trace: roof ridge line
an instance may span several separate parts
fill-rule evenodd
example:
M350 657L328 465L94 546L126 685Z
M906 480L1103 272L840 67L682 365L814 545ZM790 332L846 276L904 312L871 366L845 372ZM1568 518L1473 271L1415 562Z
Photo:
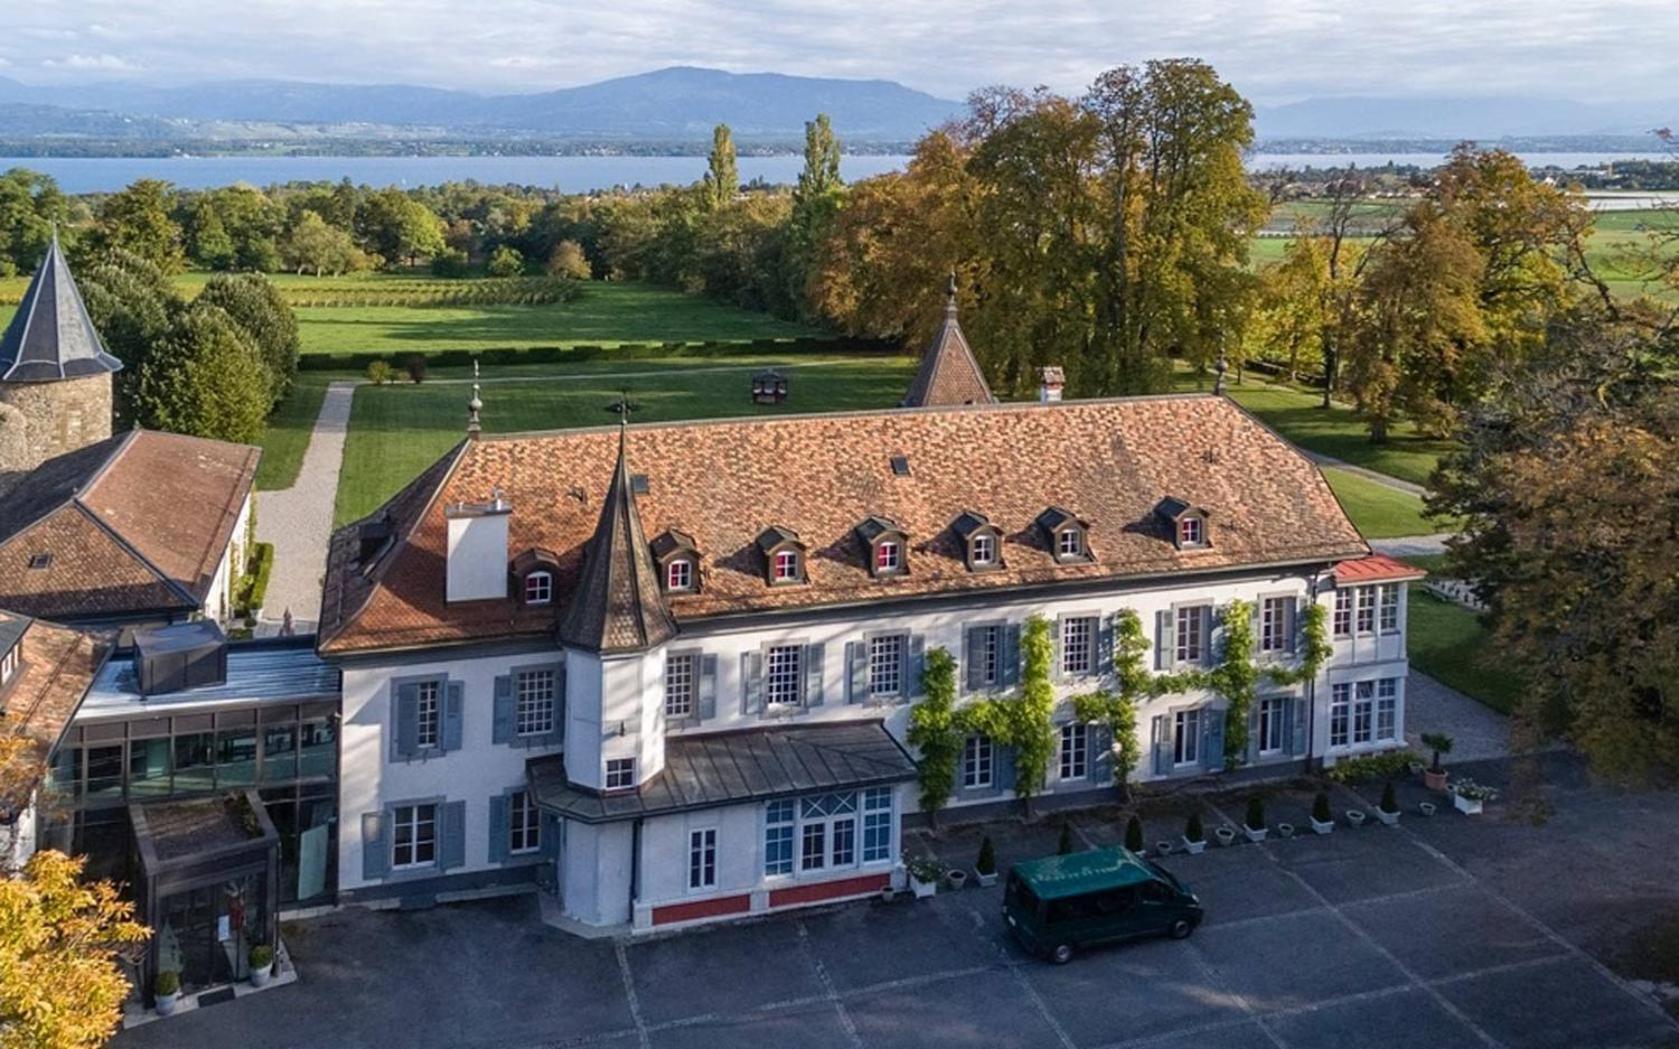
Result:
M142 432L148 432L143 427L137 426L123 433L110 454L88 478L74 489L70 498L79 501L83 493L91 493L105 477L113 466L132 446Z
M194 595L187 591L175 580L170 577L118 532L83 503L78 497L71 501L71 505L95 525L109 536L124 550L137 560L163 584L182 598L192 607L198 607L200 603Z

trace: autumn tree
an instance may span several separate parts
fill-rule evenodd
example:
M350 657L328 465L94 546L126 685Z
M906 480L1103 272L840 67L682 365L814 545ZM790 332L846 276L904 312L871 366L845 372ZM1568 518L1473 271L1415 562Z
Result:
M545 267L547 274L574 280L589 280L592 276L592 268L582 246L576 240L560 240L554 245Z
M328 273L337 274L358 268L361 254L350 234L345 230L329 225L321 215L311 210L303 210L281 244L281 254L285 264L299 274L310 270L318 276Z
M1543 736L1573 741L1600 772L1625 781L1661 780L1679 772L1679 572L1679 539L1673 511L1679 499L1679 353L1666 311L1639 305L1609 313L1596 306L1576 309L1552 325L1526 359L1500 364L1486 397L1466 411L1461 451L1446 458L1432 481L1431 508L1463 518L1464 531L1450 543L1451 573L1475 580L1490 608L1491 640L1486 647L1523 679L1517 723Z
M815 119L806 123L803 166L792 194L792 203L787 225L785 261L788 296L800 315L811 315L811 280L818 247L826 237L843 201L845 188L840 175L840 146L827 114L818 114Z
M704 199L708 210L717 210L725 207L732 202L739 191L739 178L736 151L731 130L727 124L719 124L714 129L713 144L708 160L708 168L703 180Z

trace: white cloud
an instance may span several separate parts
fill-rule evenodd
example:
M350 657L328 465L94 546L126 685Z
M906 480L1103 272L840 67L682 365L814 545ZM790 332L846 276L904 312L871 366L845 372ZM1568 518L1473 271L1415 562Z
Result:
M1599 100L1626 96L1629 86L1674 84L1679 61L1679 7L1666 0L1411 0L1399 5L1330 0L1178 0L1170 5L1087 0L620 0L606 5L550 0L249 0L230 7L196 0L79 0L72 4L23 4L8 14L11 54L61 80L88 73L136 74L176 81L230 77L281 77L361 82L420 83L501 91L533 91L681 63L730 69L893 79L952 98L996 81L1077 91L1104 67L1168 56L1203 56L1255 100L1275 102L1313 94L1412 95L1522 93ZM98 54L54 54L54 34L81 34L102 42Z

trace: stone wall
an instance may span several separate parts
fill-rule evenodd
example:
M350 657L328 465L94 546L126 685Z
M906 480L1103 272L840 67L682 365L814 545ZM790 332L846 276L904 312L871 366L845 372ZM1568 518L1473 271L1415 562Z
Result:
M0 496L9 491L23 476L46 460L108 438L112 432L112 376L107 372L79 378L37 383L0 383Z

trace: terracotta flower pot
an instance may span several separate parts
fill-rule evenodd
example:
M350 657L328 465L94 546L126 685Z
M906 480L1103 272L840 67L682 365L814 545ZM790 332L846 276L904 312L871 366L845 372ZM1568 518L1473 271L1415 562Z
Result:
M1448 778L1444 769L1435 770L1431 768L1424 771L1424 780L1426 788L1436 791L1446 791Z

